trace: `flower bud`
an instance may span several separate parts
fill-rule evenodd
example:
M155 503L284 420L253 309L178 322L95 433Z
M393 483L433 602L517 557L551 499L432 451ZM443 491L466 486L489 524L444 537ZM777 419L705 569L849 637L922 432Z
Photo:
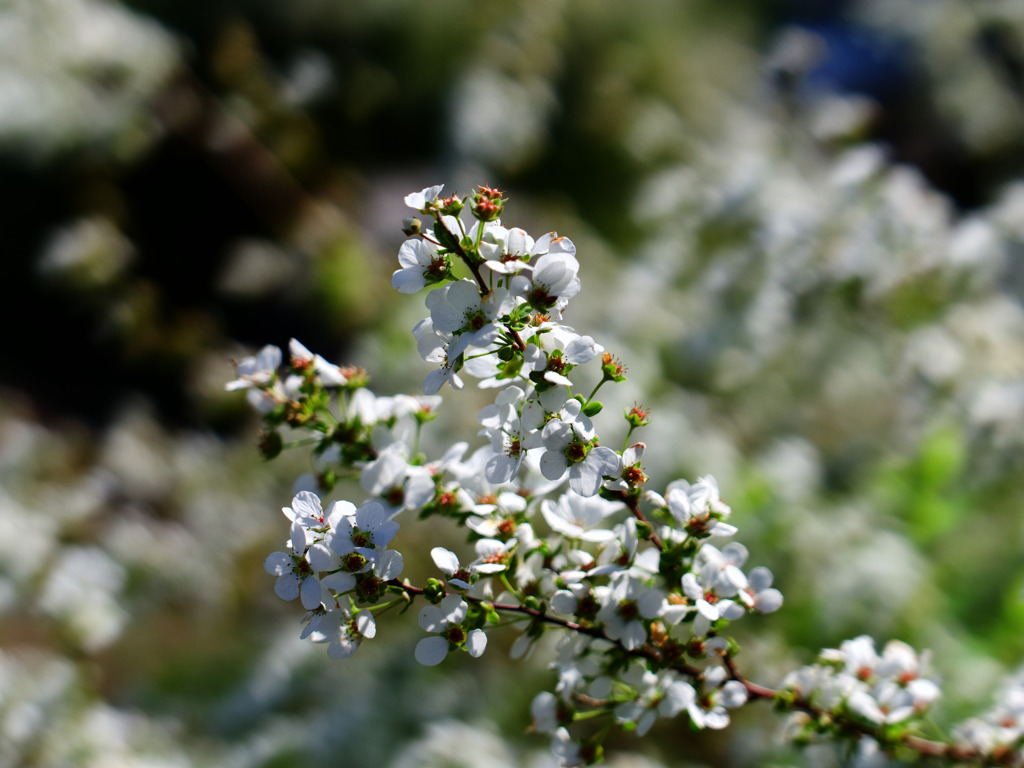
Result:
M484 186L480 186L472 198L470 203L472 214L478 219L484 222L494 221L499 218L503 210L505 200L502 199L500 190Z
M266 460L270 460L277 457L280 454L283 447L283 442L279 433L276 430L262 431L259 436L258 449L262 457Z
M625 376L626 368L621 362L610 354L606 352L602 354L602 371L606 380L611 380L620 383L625 381Z
M458 216L464 207L463 201L457 195L453 195L447 198L440 198L438 202L440 206L440 211L442 215Z
M624 413L625 418L632 428L646 427L649 423L649 411L638 405L635 405Z
M342 366L341 371L346 380L345 388L352 390L368 386L370 379L368 372L362 368L354 366Z
M428 578L424 590L424 597L433 604L439 604L445 595L444 584L439 580L435 578Z
M422 221L420 219L413 217L409 217L402 220L402 232L407 236L412 236L420 234L422 225Z

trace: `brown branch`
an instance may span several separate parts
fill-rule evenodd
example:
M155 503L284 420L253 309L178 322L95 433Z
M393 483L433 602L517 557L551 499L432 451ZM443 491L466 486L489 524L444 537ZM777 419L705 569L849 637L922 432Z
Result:
M525 615L539 621L605 641L618 647L621 652L635 658L645 658L660 666L667 666L694 679L701 675L701 670L681 662L666 663L655 646L649 643L639 649L627 649L619 641L611 639L600 629L550 615L544 611L520 604L497 603L461 593L454 594L460 594L464 600L475 605L486 604L500 613L515 613ZM387 584L401 589L411 596L422 596L426 591L395 579Z
M620 491L620 498L626 505L635 519L649 528L651 532L649 539L660 551L664 551L664 544L660 537L655 533L653 524L649 522L639 506L638 499Z

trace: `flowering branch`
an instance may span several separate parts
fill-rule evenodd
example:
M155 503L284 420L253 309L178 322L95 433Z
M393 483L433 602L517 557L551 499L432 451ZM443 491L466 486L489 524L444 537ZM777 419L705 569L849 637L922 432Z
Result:
M818 737L855 741L861 751L880 750L989 765L1020 765L1024 760L1024 695L1008 694L1002 710L965 724L950 743L922 738L923 718L940 693L925 656L894 640L879 655L866 635L823 652L816 663L792 672L776 690L745 679L736 664L737 643L725 633L734 620L781 609L783 599L766 567L742 570L749 554L741 543L711 544L738 533L713 477L673 481L660 493L647 488L644 442L630 443L633 433L649 424L649 413L637 405L623 414L629 429L621 451L603 444L593 420L604 408L595 398L602 384L625 381L625 368L596 342L561 322L564 310L581 289L574 244L553 232L535 239L500 222L505 202L498 191L484 186L468 198L441 197L439 185L405 197L408 206L434 220L428 236L420 219L407 219L393 287L409 295L427 288L427 315L413 330L420 356L437 367L424 380L422 396L377 397L368 389L365 371L333 365L292 339L288 364L275 346L241 362L229 389L243 389L265 419L260 451L271 459L286 446L281 432L298 432L312 449L317 472L302 481L290 507L282 509L291 527L285 547L265 560L279 597L300 600L306 612L303 636L327 646L330 657L347 658L376 633L376 617L390 607L423 599L418 621L425 634L413 652L423 665L440 664L450 652L485 653L488 633L508 624L522 629L511 654L525 656L547 630L560 632L554 690L539 692L532 702L532 730L550 735L553 750L566 766L599 761L605 736L614 725L643 735L659 717L686 716L694 728L725 728L732 710L751 700L769 700L792 714L789 732L799 744ZM434 462L419 454L420 429L436 415L442 385L461 390L465 373L497 395L477 416L485 443L469 454L469 443L456 443ZM436 545L429 551L439 574L418 587L400 579L405 557L390 546L399 530L398 517L414 510L420 517L439 516L464 529L476 557L464 565L456 553ZM342 474L354 474L369 498L359 507L348 501L321 502ZM601 380L586 397L576 392L575 370L596 358L601 361ZM572 733L581 721L604 720L590 737ZM468 209L474 220L468 227L459 216Z

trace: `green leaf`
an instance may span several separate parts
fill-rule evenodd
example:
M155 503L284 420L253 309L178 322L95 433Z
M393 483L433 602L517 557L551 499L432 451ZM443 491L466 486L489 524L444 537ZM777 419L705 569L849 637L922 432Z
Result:
M433 231L435 238L441 246L450 251L454 252L458 252L459 246L457 240L440 221L435 221L433 227Z

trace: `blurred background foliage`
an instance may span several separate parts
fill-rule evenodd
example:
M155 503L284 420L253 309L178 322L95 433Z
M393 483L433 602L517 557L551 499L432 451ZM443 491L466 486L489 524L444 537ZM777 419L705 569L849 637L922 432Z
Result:
M584 290L567 319L627 363L631 380L609 396L608 414L639 400L655 415L646 438L655 488L678 476L716 475L755 563L770 565L787 600L784 610L740 629L751 677L772 685L818 650L864 631L930 648L946 689L938 729L988 703L999 678L1024 658L1024 181L1024 6L1012 0L690 0L522 0L504 3L221 0L1 0L0 5L0 189L8 270L0 285L5 348L0 380L0 766L550 766L542 741L525 735L532 680L546 680L543 654L512 664L497 636L484 659L422 670L411 658L417 629L394 621L348 665L298 641L298 613L275 598L261 562L287 536L279 511L307 462L297 455L263 465L254 451L256 420L239 397L223 393L235 359L293 336L333 361L368 367L380 392L416 391L425 372L408 332L425 310L390 290L405 194L437 182L465 194L479 182L500 186L512 198L504 219L538 234L555 228L578 244ZM794 753L779 741L780 721L765 707L750 707L724 736L664 725L645 740L616 738L617 765L834 765L843 756L823 747ZM416 551L457 535L411 523L400 534L411 572L427 568ZM471 392L437 424L435 447L474 428Z

